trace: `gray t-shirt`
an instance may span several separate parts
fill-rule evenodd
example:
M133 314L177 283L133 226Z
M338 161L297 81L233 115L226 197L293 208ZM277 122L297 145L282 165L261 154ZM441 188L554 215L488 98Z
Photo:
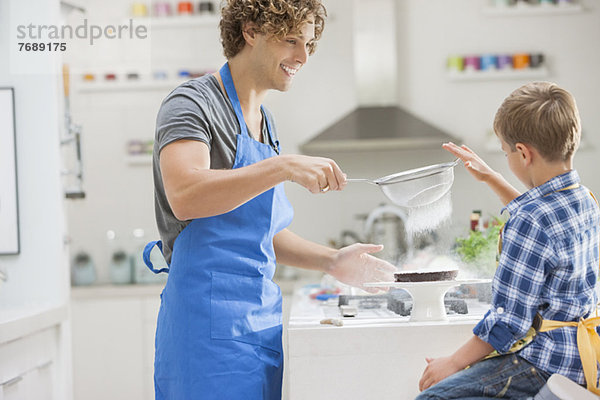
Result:
M234 110L228 98L222 91L216 78L210 74L184 83L175 89L163 100L157 116L155 140L153 152L153 171L155 191L155 215L158 229L163 245L163 252L166 260L169 264L174 243L179 233L188 225L190 221L180 221L175 217L167 200L162 180L159 158L160 152L166 145L181 139L188 139L202 141L208 145L210 152L210 169L231 169L235 161L237 139L236 135L241 131ZM263 140L268 143L277 151L276 146L270 138L264 120L269 117L273 136L273 140L277 141L277 135L272 116L269 111L265 109L262 128Z

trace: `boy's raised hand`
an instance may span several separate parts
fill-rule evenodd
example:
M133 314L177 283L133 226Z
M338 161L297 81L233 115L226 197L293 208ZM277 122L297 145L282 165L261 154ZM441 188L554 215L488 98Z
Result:
M506 205L515 198L520 195L519 191L506 181L503 176L492 169L474 152L466 145L458 146L451 142L443 143L442 147L463 161L466 168L473 177L479 181L486 183L496 194L504 205Z
M461 160L462 160L467 170L479 181L485 182L495 175L495 171L490 168L478 155L465 145L459 146L451 142L443 143L442 147L454 155Z

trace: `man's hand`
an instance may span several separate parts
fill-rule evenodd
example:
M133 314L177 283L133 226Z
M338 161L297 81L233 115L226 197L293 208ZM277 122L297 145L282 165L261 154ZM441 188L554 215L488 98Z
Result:
M346 176L341 170L339 166L333 160L326 158L301 155L283 155L278 157L282 164L282 168L286 173L287 180L294 182L304 187L314 194L326 192L330 190L340 191L347 185Z
M386 261L377 258L369 254L383 250L383 245L365 244L357 243L340 249L336 255L331 266L327 272L342 283L357 287L374 294L380 289L372 287L364 287L363 284L369 282L393 282L394 279L393 274L397 269L393 265Z
M441 381L447 377L461 370L462 368L454 363L451 357L443 357L435 359L425 358L428 364L423 374L419 383L419 390L421 391L425 390Z

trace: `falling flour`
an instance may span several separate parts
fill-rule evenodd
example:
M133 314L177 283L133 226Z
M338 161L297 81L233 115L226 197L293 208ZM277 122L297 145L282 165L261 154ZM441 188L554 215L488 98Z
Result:
M416 207L411 207L407 209L408 214L407 216L406 231L409 236L413 236L434 230L440 226L444 221L448 220L452 213L451 194L449 190L446 194L439 199L427 205Z

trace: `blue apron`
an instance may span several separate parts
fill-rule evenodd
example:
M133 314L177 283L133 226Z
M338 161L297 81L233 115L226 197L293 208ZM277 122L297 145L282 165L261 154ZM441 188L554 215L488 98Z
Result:
M285 195L282 183L227 213L220 215L192 220L176 238L169 267L158 271L151 266L150 251L161 242L149 242L144 251L144 261L155 272L169 272L169 277L161 296L161 304L158 316L155 346L155 395L157 400L216 399L280 399L283 367L281 296L280 288L272 281L276 265L272 237L291 223L293 210ZM277 155L270 146L256 141L249 135L228 65L224 64L220 72L226 91L235 111L241 131L237 136L237 145L234 169L246 166ZM269 120L264 113L269 135L273 139Z

